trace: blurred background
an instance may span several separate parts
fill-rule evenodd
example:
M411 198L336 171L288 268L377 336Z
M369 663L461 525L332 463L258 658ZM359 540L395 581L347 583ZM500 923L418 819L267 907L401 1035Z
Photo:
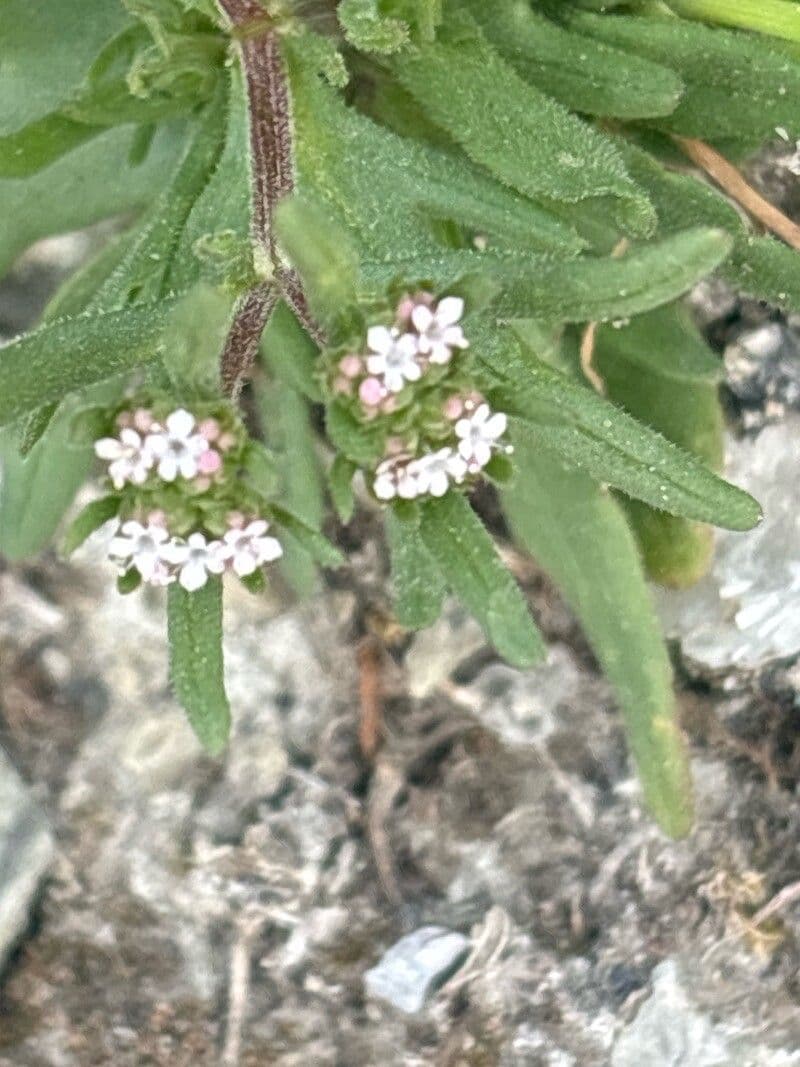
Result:
M698 823L687 841L669 842L643 811L613 701L570 614L529 560L509 556L552 647L548 663L524 675L503 665L456 604L432 631L371 643L368 623L389 610L385 553L367 518L353 530L353 570L300 606L278 589L268 601L228 587L226 646L229 692L237 716L231 748L221 761L204 756L168 691L163 606L155 591L119 598L100 546L91 542L68 564L53 551L0 569L0 1066L275 1065L282 1067L494 1067L721 1067L789 1067L800 1062L800 729L800 319L786 318L711 281L691 297L698 321L724 362L729 417L728 475L765 504L765 524L748 535L719 533L713 572L691 591L657 594L672 642L683 718L693 757ZM0 336L6 340L33 324L57 284L104 242L113 223L33 246L0 286ZM798 162L779 142L751 165L749 178L792 217L800 220Z

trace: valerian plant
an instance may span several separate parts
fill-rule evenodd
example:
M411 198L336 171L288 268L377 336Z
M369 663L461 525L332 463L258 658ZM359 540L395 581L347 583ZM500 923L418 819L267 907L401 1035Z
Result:
M717 176L772 136L800 138L800 6L791 0L677 0L625 3L524 0L4 0L0 30L3 112L0 117L1 269L36 239L116 216L118 236L58 292L38 329L7 345L0 355L0 411L3 466L0 547L11 558L34 552L50 539L94 462L104 488L65 534L70 551L101 525L110 529L108 555L123 594L143 583L166 587L172 681L199 737L214 752L225 746L230 720L221 652L223 574L258 592L272 568L286 564L304 586L313 565L341 566L340 553L321 532L327 498L345 523L358 505L385 515L398 621L409 630L433 623L449 590L473 612L501 656L524 669L546 651L523 596L469 496L479 484L494 483L504 519L491 507L492 529L531 553L571 603L618 697L649 806L668 833L683 834L691 821L690 785L665 648L645 580L689 584L709 566L710 524L745 531L759 522L758 503L720 478L723 422L718 397L719 367L678 301L712 270L757 298L800 311L800 266L795 250L763 232L687 163L708 158Z

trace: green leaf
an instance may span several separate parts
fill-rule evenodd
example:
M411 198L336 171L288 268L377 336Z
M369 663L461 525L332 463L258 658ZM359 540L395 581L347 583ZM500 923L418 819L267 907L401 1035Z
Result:
M103 127L76 121L60 113L54 113L26 126L21 130L0 138L0 179L18 179L28 177L47 167L61 157L103 132Z
M109 495L92 502L86 506L74 520L65 534L62 549L63 554L67 556L71 554L86 541L88 537L107 522L116 517L119 509L120 499L118 495Z
M397 51L409 41L408 26L399 19L387 18L382 15L379 9L378 0L341 0L337 9L337 17L349 43L359 50L387 54Z
M128 163L135 132L127 127L105 133L59 160L46 170L27 180L0 180L0 201L4 205L0 222L0 276L6 271L15 257L36 240L54 234L80 229L102 219L115 215L136 213L144 207L162 190L182 143L184 128L182 124L173 124L158 131L145 161L134 168Z
M663 511L737 530L750 529L761 520L760 506L749 495L720 479L690 454L680 449L589 389L548 366L527 349L523 355L515 340L505 332L490 351L487 341L478 356L491 373L487 380L494 406L521 417L513 420L514 439L562 457L565 462Z
M681 98L683 87L681 79L669 68L601 43L569 30L532 10L528 0L496 0L490 5L481 0L468 0L467 6L493 44L521 76L574 111L629 120L672 113Z
M436 563L446 583L481 624L489 640L506 660L514 666L527 667L544 656L543 642L532 620L526 603L514 579L500 560L492 540L466 500L460 493L450 491L443 498L427 500L420 505L420 536L426 548Z
M356 303L358 270L358 258L347 233L326 210L310 200L296 195L280 201L276 217L277 234L281 244L303 279L304 289L314 313L325 322L333 322L347 309Z
M88 474L92 460L91 452L70 447L69 427L74 411L68 408L50 426L45 436L36 443L24 458L20 453L15 428L10 427L0 430L0 553L11 561L33 556L46 546L74 497L75 493ZM0 350L0 367L2 363L2 350Z
M562 255L576 254L583 246L574 229L534 202L507 189L464 159L391 133L345 105L340 95L320 80L315 66L309 64L304 37L284 41L291 90L295 136L295 158L299 191L323 200L358 241L361 248L382 259L424 255L442 248L431 221L451 219L520 248L558 249Z
M441 34L436 42L390 58L392 68L405 88L416 98L431 118L445 129L474 161L484 166L508 186L534 198L542 196L569 203L604 197L613 198L620 224L633 234L648 233L656 222L645 193L632 182L613 143L517 75L476 30L468 33Z
M175 695L185 709L190 723L202 745L212 756L221 753L228 741L231 723L230 709L225 690L222 639L222 578L210 577L205 586L191 594L176 583L168 587L168 638L170 654L170 676Z
M342 455L337 455L334 460L328 472L328 483L331 498L339 518L345 524L349 523L355 510L355 498L352 486L353 479L358 468L356 464Z
M395 614L400 624L407 629L419 629L432 625L440 616L446 589L438 566L426 547L419 530L419 516L414 514L413 519L402 518L395 509L388 509L386 515L386 529L390 553Z
M570 26L594 38L672 68L684 81L685 93L672 115L648 121L653 125L690 137L702 138L739 155L753 149L772 135L776 126L785 128L793 140L800 137L800 63L778 44L752 34L732 32L674 18L612 16L606 17L586 13L572 18Z
M161 334L168 316L175 304L173 299L103 314L83 315L47 324L0 349L0 426L46 404L59 400L66 394L116 376L152 362L161 355Z
M333 446L357 465L363 467L371 467L382 457L384 449L385 431L377 424L366 425L358 422L347 407L341 401L335 401L326 407L326 432Z
M334 568L342 566L344 562L342 554L320 533L309 526L307 522L295 514L288 507L272 505L272 509L276 522L297 541L308 554L322 566Z
M735 287L750 295L789 310L800 313L800 254L794 249L769 236L757 236L742 234L736 242L730 260L723 266L723 276Z
M262 337L261 350L272 373L284 383L314 402L322 400L322 393L316 377L316 369L318 361L318 348L296 319L294 314L285 302L281 301L275 307Z
M619 699L625 722L628 741L641 778L647 803L664 831L675 837L685 835L691 827L691 786L684 744L677 724L669 660L631 533L614 501L584 475L564 468L560 462L522 441L517 450L519 473L514 489L504 494L504 507L518 539L550 574L580 619L595 652Z
M624 361L627 375L634 379L637 373L651 371L672 382L685 384L684 395L690 394L689 383L718 384L724 375L721 361L710 349L693 323L687 310L680 305L672 304L636 317L622 324L601 326L596 334L595 359L598 364L603 363L607 352L617 363Z
M396 260L390 263L362 263L362 284L367 291L378 293L395 277L428 279L439 289L452 285L455 279L482 273L497 282L502 293L493 306L500 318L533 318L567 322L606 321L643 313L678 298L721 263L731 249L732 239L722 231L698 227L632 248L623 258L583 256L571 261L550 261L532 256L455 251L424 259Z
M212 398L220 395L220 356L225 343L233 311L233 303L230 296L211 286L201 282L180 298L166 321L163 336L164 364L178 398L189 400L200 398Z

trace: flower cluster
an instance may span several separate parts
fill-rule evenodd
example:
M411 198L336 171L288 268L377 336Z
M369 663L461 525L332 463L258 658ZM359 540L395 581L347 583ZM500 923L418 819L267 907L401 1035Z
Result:
M382 501L389 501L395 498L412 499L422 495L443 496L453 484L460 486L469 475L475 475L485 468L497 451L511 453L511 448L500 441L507 428L506 414L492 412L488 404L472 396L464 400L457 396L451 396L444 406L445 415L453 422L455 442L415 458L400 452L383 460L376 470L373 485L375 496Z
M207 418L198 423L193 415L184 409L174 410L160 424L149 409L140 408L132 413L123 411L117 418L119 436L99 439L95 444L96 455L109 463L108 472L115 489L121 489L127 483L143 485L153 471L163 482L174 482L177 478L209 480L222 469L224 453L235 444L234 434L223 432L217 419Z
M443 367L449 364L455 351L468 348L469 344L459 323L464 311L464 301L456 297L445 297L437 302L430 294L422 292L412 297L405 297L398 306L396 320L392 326L374 325L367 330L367 354L347 354L339 361L333 386L334 392L343 395L356 395L366 416L373 418L382 413L389 414L397 409L397 397L408 385L418 382L433 367Z
M259 513L259 496L239 478L248 446L244 428L233 411L223 407L199 417L182 408L162 412L146 406L119 411L114 424L117 434L96 440L95 453L108 464L108 477L119 498L119 510L108 554L122 575L160 587L177 581L187 592L203 588L209 577L229 570L244 579L283 554L279 540L266 534L270 524Z
M221 539L209 540L203 532L197 531L184 538L170 535L163 514L151 513L145 525L135 520L128 520L122 524L109 546L109 556L118 566L122 575L134 569L144 581L157 586L165 586L177 580L189 593L202 588L210 575L218 575L231 568L240 578L253 574L259 566L282 557L282 548L277 539L266 535L268 524L264 519L245 520L243 516L234 514L229 517L231 525Z
M496 455L513 451L503 439L507 429L507 415L492 411L485 398L475 390L470 345L461 322L465 308L463 299L452 295L437 297L423 289L400 296L390 324L368 324L357 351L349 343L331 352L324 371L327 388L355 422L370 426L370 437L375 432L383 456L367 479L378 501L411 500L424 495L439 497L484 471Z

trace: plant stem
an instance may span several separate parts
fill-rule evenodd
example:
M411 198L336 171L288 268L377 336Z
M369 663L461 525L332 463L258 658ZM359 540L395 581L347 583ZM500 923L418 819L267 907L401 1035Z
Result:
M678 14L686 17L739 28L748 29L794 42L800 42L800 5L792 0L669 0L669 6Z
M274 220L278 203L294 190L294 172L289 93L277 28L257 0L216 0L230 23L239 51L247 88L250 139L251 205L251 231L258 266L271 273L272 279L256 286L240 300L222 355L221 379L227 394L235 396L254 362L261 336L278 297L286 299L310 335L319 343L323 334L310 314L299 278L281 262L276 242Z

